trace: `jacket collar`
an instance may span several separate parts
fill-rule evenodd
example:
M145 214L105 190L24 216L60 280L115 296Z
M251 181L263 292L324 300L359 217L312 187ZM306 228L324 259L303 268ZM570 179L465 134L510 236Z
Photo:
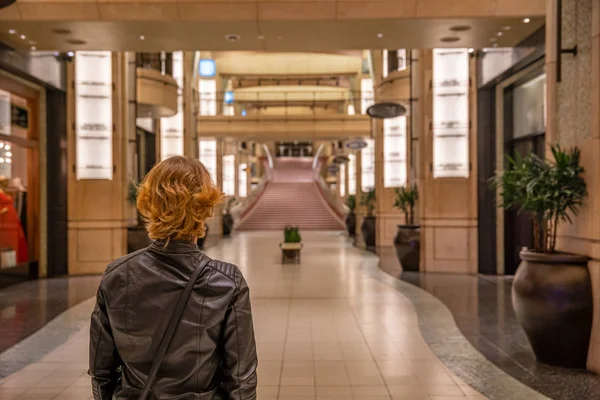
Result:
M201 251L198 246L196 242L189 241L185 240L173 240L157 239L152 245L153 248L162 252L169 253L189 253Z

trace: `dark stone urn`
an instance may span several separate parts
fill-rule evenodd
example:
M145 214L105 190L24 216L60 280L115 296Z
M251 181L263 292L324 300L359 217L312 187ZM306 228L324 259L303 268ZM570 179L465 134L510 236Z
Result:
M593 315L593 307L592 288L589 271L587 267L588 258L582 256L567 254L546 254L523 250L520 254L521 261L515 277L512 289L512 301L516 315L528 338L537 359L543 363L568 368L585 368L590 340Z
M365 243L367 249L375 249L376 243L376 216L366 216L362 224L361 229Z
M398 229L394 242L397 257L404 271L419 271L420 255L420 225L416 225L397 225Z
M228 238L231 234L233 227L234 223L233 216L230 214L224 214L223 217L222 221L223 229L223 236Z
M348 235L352 238L356 236L356 215L354 211L350 211L347 215L345 221L347 229Z

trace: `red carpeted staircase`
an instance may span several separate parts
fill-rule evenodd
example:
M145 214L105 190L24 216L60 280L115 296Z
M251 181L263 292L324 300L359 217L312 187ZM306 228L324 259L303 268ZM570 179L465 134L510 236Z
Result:
M273 173L273 178L255 204L239 224L236 229L240 231L250 231L281 230L287 225L299 226L301 230L340 230L344 229L341 218L337 216L324 199L316 182L313 177L312 159L302 158L278 158L275 162Z

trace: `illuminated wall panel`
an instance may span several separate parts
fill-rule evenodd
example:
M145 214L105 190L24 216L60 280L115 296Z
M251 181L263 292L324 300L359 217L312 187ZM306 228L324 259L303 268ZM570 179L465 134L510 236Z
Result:
M339 180L340 196L345 198L346 194L346 173L345 175L346 169L346 164L340 164L339 169Z
M240 197L247 197L247 180L248 172L246 171L247 167L247 164L241 164L239 167L238 191L239 198Z
M356 195L357 182L356 181L357 176L356 163L356 154L349 154L348 157L349 158L348 165L348 195Z
M223 175L223 186L222 190L226 196L235 196L235 155L227 155L222 157Z
M361 188L362 192L368 192L375 188L375 148L373 139L366 139L367 146L361 150Z
M406 161L407 157L406 139L407 127L407 120L406 115L391 119L385 119L383 122L384 144L384 187L389 188L401 187L406 184L407 176L407 165Z
M204 165L207 169L211 177L213 183L217 184L217 141L208 139L209 140L199 140L199 159Z
M75 128L76 142L76 176L77 180L88 179L113 180L113 170L112 135L113 130L112 93L113 86L112 77L112 57L110 51L82 51L75 54L75 116L76 124Z
M433 59L433 178L459 177L464 178L469 176L469 77L469 55L467 49L434 49Z
M172 56L173 68L173 77L176 81L178 85L178 100L177 113L171 117L161 118L160 130L161 146L161 161L170 157L184 154L184 121L183 98L183 52L173 52Z

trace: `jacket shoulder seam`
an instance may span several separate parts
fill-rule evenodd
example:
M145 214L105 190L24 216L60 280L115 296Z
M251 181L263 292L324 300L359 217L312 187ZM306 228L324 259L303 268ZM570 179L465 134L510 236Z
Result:
M121 266L125 264L136 257L146 252L148 248L144 248L132 253L117 260L116 260L109 264L105 272L104 271L104 275L107 275L111 273Z

